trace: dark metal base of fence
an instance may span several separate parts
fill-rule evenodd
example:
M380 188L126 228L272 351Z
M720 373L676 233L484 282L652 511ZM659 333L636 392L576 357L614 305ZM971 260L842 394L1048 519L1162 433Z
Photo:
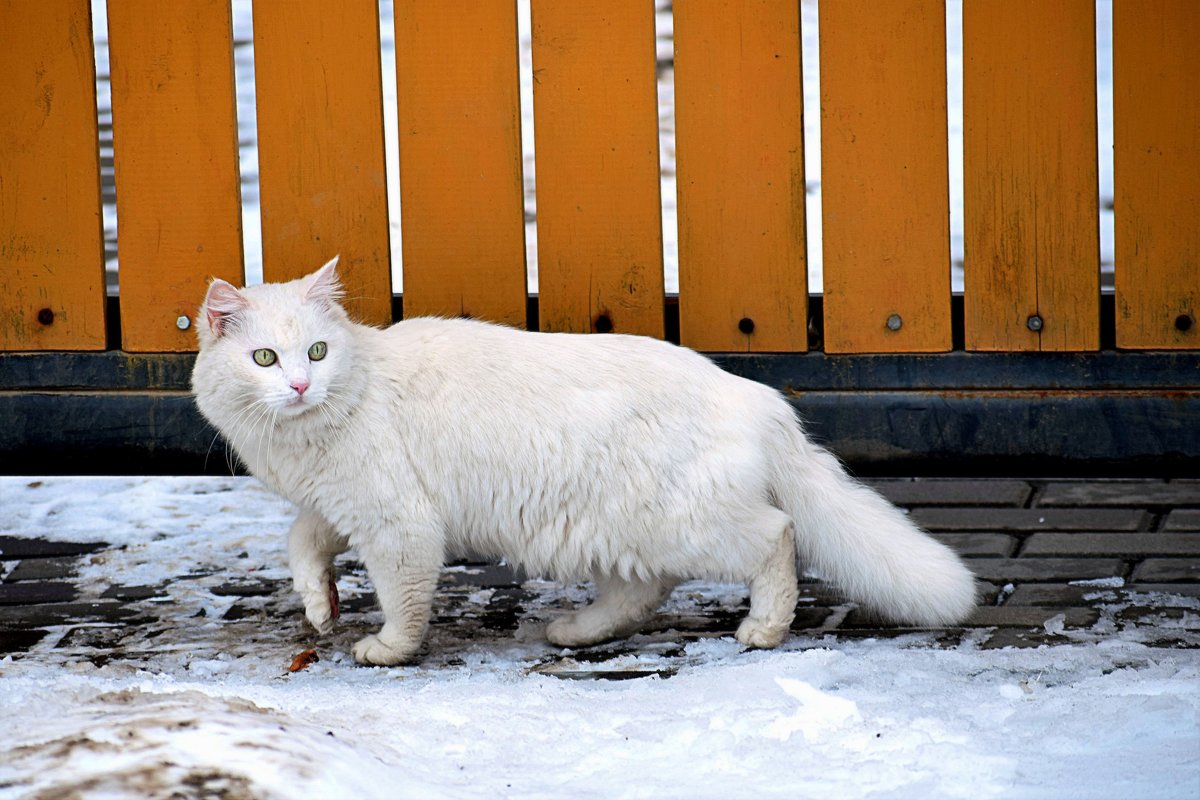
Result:
M862 474L1034 474L1200 476L1200 352L1057 354L987 354L954 352L936 355L716 355L725 369L783 390L806 421L809 432ZM222 442L198 414L188 390L192 355L138 355L114 351L99 353L0 354L0 474L229 473L232 467Z

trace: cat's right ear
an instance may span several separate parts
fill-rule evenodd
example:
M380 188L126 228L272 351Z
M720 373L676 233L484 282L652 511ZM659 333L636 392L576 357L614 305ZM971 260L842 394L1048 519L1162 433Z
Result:
M248 306L246 299L235 286L216 277L209 286L204 303L205 318L209 329L216 338L228 331L231 324Z

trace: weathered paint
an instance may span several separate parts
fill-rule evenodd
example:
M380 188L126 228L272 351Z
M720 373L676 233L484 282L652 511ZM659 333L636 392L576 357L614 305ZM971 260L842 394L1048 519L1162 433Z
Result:
M470 13L447 13L441 0L402 0L395 5L399 130L399 154L405 299L410 315L470 316L524 328L526 320L525 229L524 225L516 7L512 0L481 0L471 4Z
M0 0L0 215L0 350L96 350L105 347L105 293L94 65L89 0L58 0L51 2Z
M1114 5L1113 53L1115 205L1115 283L1117 298L1117 344L1125 348L1200 348L1200 77L1200 4L1192 0L1118 0Z
M123 0L111 4L108 15L113 115L113 137L118 218L122 347L133 352L195 350L196 331L177 327L178 317L194 318L209 281L215 276L241 285L243 278L241 201L233 69L231 12L227 0L197 0L185 3L164 3L157 0Z
M792 0L713 0L674 4L675 81L681 338L689 347L721 351L804 351L807 345L806 316L805 189L803 160L799 4Z
M948 177L944 0L841 0L820 5L821 130L825 348L830 353L899 352L942 352L951 348Z
M602 3L564 3L553 0L533 0L531 9L537 213L538 284L541 330L580 332L603 330L663 337L663 276L654 13L653 4L642 0L608 0Z

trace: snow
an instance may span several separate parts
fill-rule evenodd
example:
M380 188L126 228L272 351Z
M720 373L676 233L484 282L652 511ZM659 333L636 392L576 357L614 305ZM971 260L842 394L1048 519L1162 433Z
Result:
M573 658L543 641L540 627L560 609L586 598L586 588L528 582L543 604L525 612L518 632L461 639L433 634L429 654L412 667L366 668L353 665L348 648L378 613L350 614L332 637L320 637L302 625L296 596L233 598L211 592L228 581L286 579L286 531L293 510L251 478L0 478L2 534L70 541L106 540L114 547L84 558L77 581L85 599L111 586L162 585L161 620L109 650L107 661L57 628L31 651L0 660L0 798L79 795L91 797L163 796L344 797L1055 797L1195 798L1200 792L1200 664L1196 601L1165 596L1161 627L1175 627L1191 649L1151 647L1155 625L1119 615L1138 598L1111 582L1095 586L1113 596L1093 630L1073 630L1051 620L1061 644L1033 649L985 649L985 631L972 631L951 647L929 632L863 640L817 632L794 636L777 652L744 651L732 638L650 631L600 661ZM674 593L667 611L711 603L735 609L743 597L739 588L692 582ZM273 626L219 619L234 601L261 604ZM315 646L321 659L300 673L285 672L295 653ZM339 583L344 599L366 590L365 577L348 573ZM467 609L486 603L492 590L471 589Z

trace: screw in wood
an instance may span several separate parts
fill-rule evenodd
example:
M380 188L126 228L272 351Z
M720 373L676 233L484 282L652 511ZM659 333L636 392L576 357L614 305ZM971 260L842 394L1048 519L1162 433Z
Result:
M752 335L755 329L755 323L750 317L744 317L737 323L738 330L745 335Z
M894 313L889 315L886 321L886 327L892 331L897 331L901 329L903 322L902 317L898 314Z
M48 308L42 308L37 313L36 317L38 322L44 326L50 326L54 321L55 315L52 309Z
M1185 313L1177 316L1174 321L1175 328L1180 332L1187 332L1194 326L1194 320L1191 315Z
M1044 326L1044 321L1039 315L1035 314L1029 316L1026 323L1029 330L1034 332L1038 332L1042 330Z
M176 326L179 330L184 331L188 330L191 325L190 319L185 315L180 315L176 321Z
M610 317L606 314L601 314L595 319L594 326L595 332L603 334L612 332L613 328L613 324Z

